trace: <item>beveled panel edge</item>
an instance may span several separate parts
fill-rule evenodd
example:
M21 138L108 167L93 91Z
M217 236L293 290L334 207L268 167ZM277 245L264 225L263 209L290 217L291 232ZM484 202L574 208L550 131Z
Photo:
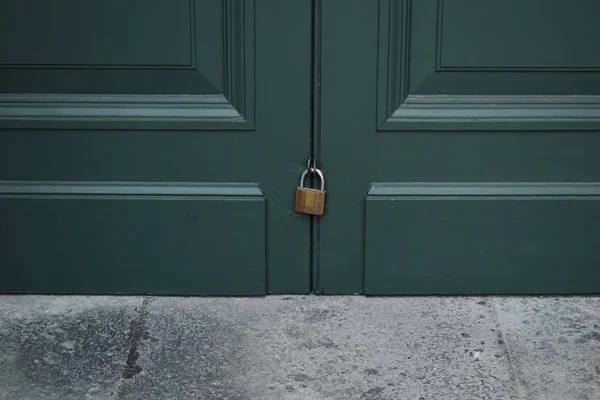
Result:
M379 0L379 12L377 94L377 126L382 126L393 113L396 108L403 102L408 94L409 37L410 23L410 0ZM397 43L397 38L402 38L401 42Z
M400 197L431 196L435 197L446 196L490 196L494 197L501 196L529 196L542 197L546 196L555 197L559 196L580 197L591 196L600 197L600 182L374 182L368 193L367 198Z
M254 129L223 95L103 95L91 94L87 95L71 94L0 94L0 129L134 129L207 130L211 129L248 130Z
M249 125L253 126L255 121L255 0L246 0L242 1L232 0L223 0L224 13L225 47L224 95Z
M197 182L114 182L96 181L92 182L80 181L0 181L0 197L13 196L49 196L53 195L60 196L149 196L153 197L176 196L192 196L264 198L264 194L256 183L219 183Z
M546 131L569 130L600 130L600 96L540 96L534 95L522 96L450 95L409 95L379 129L385 131L402 130L439 130L443 131L464 130L508 130L533 131L542 130Z

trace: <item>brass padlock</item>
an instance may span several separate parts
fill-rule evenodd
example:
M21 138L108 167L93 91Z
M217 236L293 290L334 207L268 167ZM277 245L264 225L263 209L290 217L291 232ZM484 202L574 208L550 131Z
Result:
M300 180L299 185L296 191L296 203L295 208L296 212L315 215L323 215L325 202L325 181L323 173L317 168L303 170ZM305 188L304 183L305 179L309 172L315 173L320 178L320 189Z

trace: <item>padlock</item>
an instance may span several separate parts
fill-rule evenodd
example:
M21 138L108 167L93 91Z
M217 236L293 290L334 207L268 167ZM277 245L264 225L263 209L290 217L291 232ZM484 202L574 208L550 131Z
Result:
M325 181L323 173L317 168L303 170L300 180L299 185L296 191L296 203L295 208L296 212L315 215L323 215L324 211L325 197ZM320 189L305 188L304 183L305 179L309 172L315 173L320 178Z

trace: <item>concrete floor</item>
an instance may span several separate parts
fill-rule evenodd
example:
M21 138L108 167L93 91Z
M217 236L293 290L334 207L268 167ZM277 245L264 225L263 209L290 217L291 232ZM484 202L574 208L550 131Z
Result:
M157 399L306 400L475 399L600 399L600 297L403 297L391 298L282 296L262 298L223 298L0 296L0 399Z

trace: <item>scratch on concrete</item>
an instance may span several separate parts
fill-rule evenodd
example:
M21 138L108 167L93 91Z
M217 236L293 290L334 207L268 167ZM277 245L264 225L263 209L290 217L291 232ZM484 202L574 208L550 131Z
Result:
M507 339L502 328L496 307L495 300L493 297L488 297L489 301L491 310L496 324L497 333L499 337L498 344L502 345L505 351L509 368L510 369L511 379L515 384L517 393L519 397L525 399L530 398L525 387L519 378L519 375L516 369L514 358L507 343Z
M129 337L130 347L126 362L122 376L123 378L128 379L132 378L141 372L142 368L136 363L140 355L137 347L140 345L141 341L147 334L145 327L149 312L148 305L150 301L146 298L142 303L139 310L138 315L131 323Z

